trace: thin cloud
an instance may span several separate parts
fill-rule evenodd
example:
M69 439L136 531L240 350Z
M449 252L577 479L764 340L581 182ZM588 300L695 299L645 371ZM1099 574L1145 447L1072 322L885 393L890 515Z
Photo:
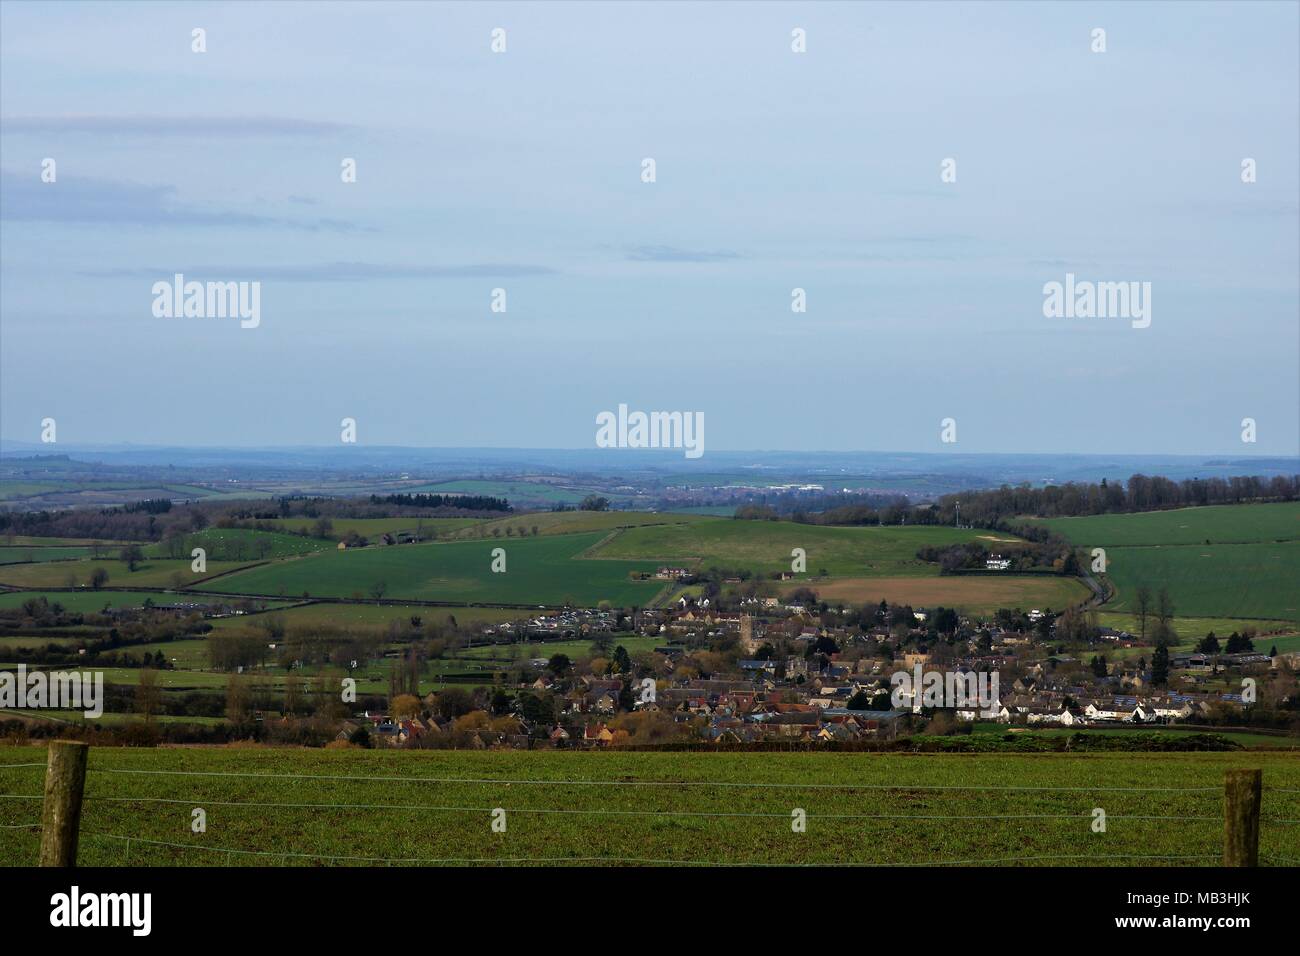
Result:
M175 199L175 187L170 185L146 185L124 182L78 178L61 178L55 183L43 183L37 174L22 175L5 170L0 173L0 218L11 221L117 224L192 227L280 228L311 231L357 232L374 230L349 221L335 218L300 219L269 216L181 203Z
M626 258L632 261L661 262L694 262L698 263L734 260L743 258L740 254L729 251L698 251L663 245L638 245L625 248Z
M439 279L542 276L556 274L556 270L543 266L513 263L491 263L444 266L428 265L398 265L357 262L334 262L291 266L242 265L133 268L120 268L79 272L82 276L98 278L141 278L156 279L179 272L191 278L213 275L253 275L260 279L290 282L356 282L413 279Z
M66 134L162 136L247 136L254 137L277 136L313 136L332 135L356 128L347 124L290 117L227 116L99 115L46 116L0 116L0 129L9 134Z

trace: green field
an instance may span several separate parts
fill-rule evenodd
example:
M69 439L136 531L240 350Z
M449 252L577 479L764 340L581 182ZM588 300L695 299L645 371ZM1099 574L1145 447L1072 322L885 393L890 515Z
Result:
M483 607L434 607L415 605L399 605L351 604L321 602L301 605L278 611L277 616L288 628L306 628L326 626L381 630L391 622L407 624L412 616L420 617L425 624L444 624L449 615L454 617L458 624L503 622L529 616L531 612L519 609ZM215 630L246 628L256 623L257 618L241 617L227 617L212 622Z
M569 600L589 606L606 599L616 606L643 605L664 587L663 582L632 581L632 571L653 571L655 566L646 562L577 560L577 556L603 538L600 532L535 538L401 545L337 551L249 569L200 586L200 590L255 594L349 597L356 593L369 597L376 582L386 584L385 598L470 602L488 604L561 604ZM499 547L506 551L506 573L491 572L492 551Z
M0 500L6 500L43 494L75 486L68 482L48 481L0 480Z
M1300 794L1277 791L1300 789L1300 761L1289 755L1260 752L1200 753L919 755L746 753L347 751L199 748L91 748L78 861L82 866L207 865L343 865L362 862L498 864L805 864L835 867L973 863L1000 865L1216 865L1222 853L1222 784L1227 768L1261 768L1265 774L1260 862L1277 865L1300 860L1300 826L1276 821L1300 819ZM45 752L38 747L0 748L0 823L0 865L34 865L39 841L36 830L16 829L39 820ZM195 835L188 827L194 806L207 810L207 832ZM507 832L491 832L490 813L497 806L506 810ZM1108 813L1105 833L1091 832L1092 810L1100 805ZM793 808L807 811L807 833L791 832Z
M121 726L126 724L143 722L143 718L134 714L104 712L100 717L87 720L81 711L43 709L26 709L21 712L24 717L29 717L61 723L82 725L89 724L109 726ZM212 726L224 723L224 718L195 716L155 715L151 719L160 724L195 724Z
M806 550L808 575L816 575L823 567L831 575L851 577L876 576L938 576L938 565L920 561L915 554L922 547L976 541L996 547L999 542L1014 544L1020 540L1002 533L931 526L831 527L781 522L704 518L677 524L632 529L621 532L592 553L594 557L644 560L766 572L791 570L791 550L797 547Z
M101 611L105 606L120 608L141 606L145 600L151 600L158 605L193 599L150 591L97 591L86 589L70 592L62 591L0 591L0 608L18 607L31 598L45 597L49 602L61 604L66 610L75 613L91 613Z
M697 519L693 516L667 513L616 511L610 512L571 511L567 512L535 512L493 520L460 532L457 537L493 535L497 531L504 536L508 527L517 533L531 536L533 527L537 527L539 535L569 534L602 531L610 532L618 529L665 525L686 525Z
M32 547L13 546L12 547L0 545L0 564L54 561L90 557L92 548L81 546L59 547L42 546Z
M1229 618L1205 617L1175 617L1171 623L1182 644L1195 643L1212 631L1221 639L1235 631L1239 632L1248 627L1253 627L1261 633L1277 630L1290 630L1295 626L1283 620L1270 621ZM1103 611L1098 613L1098 622L1101 626L1124 630L1134 635L1139 634L1139 622L1134 614Z
M1268 653L1275 647L1279 654L1300 653L1300 634L1290 634L1282 636L1261 636L1255 640L1255 646L1262 653Z
M1249 748L1292 750L1300 749L1300 738L1247 732L1215 730L1214 734ZM1001 736L1006 734L1051 737L1071 736L1077 729L1059 727L1039 727L1010 729L1005 725L994 722L977 722L973 728L974 732ZM1119 728L1100 728L1092 727L1086 732L1113 735L1122 737L1158 733L1174 738L1184 738L1206 732L1199 730L1180 730L1163 727L1135 729Z
M1153 545L1201 545L1208 541L1214 544L1290 541L1300 540L1300 502L1211 506L1152 512L1034 520L1080 545L1109 547Z
M107 585L111 587L171 587L177 582L184 588L212 576L241 567L251 561L226 561L208 560L205 573L196 573L191 570L191 558L180 559L151 558L137 565L135 572L128 570L127 564L116 559L49 562L32 564L0 565L0 583L13 587L36 589L55 587L83 587L89 584L92 572L97 568L103 568L109 575Z
M1133 613L1136 589L1145 584L1154 593L1166 587L1173 599L1177 613L1192 616L1300 620L1300 541L1287 544L1256 544L1127 548L1119 547L1107 548L1108 572L1118 591L1106 609Z
M292 534L236 528L211 528L186 536L175 554L189 561L193 548L205 548L207 561L247 562L315 553L336 547L332 542ZM144 547L145 556L164 558L173 555L166 542L161 542Z
M1106 548L1107 572L1118 592L1106 610L1132 613L1136 589L1144 584L1154 592L1167 587L1179 616L1300 622L1300 506L1300 502L1191 508L1160 512L1053 519L1041 521L1079 546Z
M36 546L63 547L101 545L106 549L113 548L119 549L130 542L99 539L77 538L63 538L43 536L30 536L5 534L0 536L0 544L8 547L17 546L29 547Z
M20 635L16 636L12 635L0 636L0 659L7 659L11 650L18 648L34 649L39 647L43 648L49 645L55 645L61 647L73 647L86 643L86 638L60 634L57 630L40 636Z
M104 656L105 660L112 661L115 654L128 654L138 659L144 653L154 654L161 651L173 666L180 669L205 669L210 665L206 639L195 638L134 645L106 652Z
M353 532L368 539L377 539L385 533L395 533L405 531L415 533L418 529L424 534L439 537L482 523L484 519L455 517L445 518L398 517L394 518L331 518L330 540L337 541ZM272 519L270 523L286 531L313 533L317 519L297 517L294 518Z

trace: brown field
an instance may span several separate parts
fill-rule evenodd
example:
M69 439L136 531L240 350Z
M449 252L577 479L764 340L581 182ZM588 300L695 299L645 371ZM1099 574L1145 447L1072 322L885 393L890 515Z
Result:
M810 586L824 601L858 604L883 600L917 607L941 605L978 613L990 613L1000 607L1041 608L1061 609L1088 597L1088 589L1079 581L1067 578L1043 576L1017 576L997 577L982 575L923 578L911 577L883 577L845 578L821 582L816 580L805 585L791 584L784 588L785 594L800 586Z

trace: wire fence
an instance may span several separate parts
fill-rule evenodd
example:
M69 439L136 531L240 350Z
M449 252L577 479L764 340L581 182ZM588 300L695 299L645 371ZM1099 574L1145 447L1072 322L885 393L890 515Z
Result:
M1223 786L1143 786L1105 782L1093 785L965 784L617 778L610 779L166 770L89 766L80 836L91 863L102 865L238 865L265 864L503 866L550 865L792 866L925 866L1214 864L1220 862ZM14 779L43 780L44 762L0 764L0 829L12 835L0 861L15 866L32 847L12 845L40 829L40 821L9 820L10 813L43 801L39 786L20 787ZM1300 788L1265 787L1265 810L1258 822L1271 841L1261 840L1261 865L1295 866L1300 845ZM301 842L375 839L376 827L404 836L396 842L419 842L421 832L478 844L480 852L392 853L304 848ZM354 791L395 783L492 796L489 800L433 802L330 798L319 791L339 786ZM812 839L820 852L843 841L912 840L911 850L891 859L840 854L811 861L780 839L807 835L816 824ZM622 821L631 828L623 833L550 827L541 833L529 833L517 852L508 852L513 842L488 827L514 819L593 819L587 829ZM904 813L892 806L876 812L849 812L840 807L790 806L801 792L816 800L941 803ZM190 830L191 813L234 810L214 831L230 836L209 843L207 825L184 840L168 838L158 827ZM611 792L635 801L650 793L671 801L661 806L580 805L579 795ZM724 800L758 801L752 809L697 805L690 793L712 788ZM266 787L311 789L313 799L263 799ZM311 831L312 818L324 815L331 825L353 819L341 832ZM681 856L644 853L665 843L692 849ZM1117 840L1106 840L1110 823L1138 825ZM634 852L590 852L607 846L621 836ZM1105 852L1072 852L1084 839L1103 843ZM432 815L480 816L482 821L432 821ZM205 782L241 792L194 793ZM1095 796L1106 808L1077 805L1083 795ZM685 829L665 841L663 829L675 821ZM753 829L737 832L724 821L750 821ZM951 812L953 800L972 806L973 812ZM122 794L121 787L141 784L148 792ZM186 792L174 792L162 781L184 782ZM568 852L536 853L542 847L566 847ZM501 853L481 852L485 838ZM125 822L135 823L138 832L120 832ZM1054 806L1016 806L1022 799ZM171 813L172 807L189 807L190 813ZM705 859L700 848L720 850ZM411 832L422 819L428 827Z

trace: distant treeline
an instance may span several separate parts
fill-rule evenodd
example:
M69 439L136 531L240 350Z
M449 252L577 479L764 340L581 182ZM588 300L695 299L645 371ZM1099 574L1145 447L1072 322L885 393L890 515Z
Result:
M738 517L766 517L770 515L790 516L795 514L824 512L846 507L864 507L877 509L899 505L907 508L907 499L895 493L859 492L774 491L720 496L704 496L691 502L697 506L706 507L736 505ZM665 499L661 502L662 510L671 510L682 503ZM738 514L741 510L747 511L745 515Z
M104 513L109 514L118 513L119 509L123 513L133 514L137 513L152 514L164 514L170 512L173 504L170 498L149 498L124 505L120 509L116 508L106 509Z
M239 522L272 520L298 517L342 519L394 517L448 516L480 510L512 511L506 500L471 496L394 494L389 496L372 495L367 498L331 498L311 496L284 496L268 502L254 504L244 503L236 507L224 506L224 516ZM484 508L483 501L496 501L497 508Z
M1137 474L1129 478L1127 484L1106 482L1082 484L1070 483L1039 488L1004 486L995 490L944 496L939 500L936 514L939 524L955 519L955 505L959 503L963 523L990 523L1016 515L1032 515L1040 517L1077 516L1155 511L1182 507L1253 502L1300 500L1300 476L1266 478L1251 476L1174 481L1163 477Z
M455 508L474 511L485 511L508 512L513 510L506 499L487 496L427 494L404 494L400 493L382 496L371 495L369 500L373 504L386 504L422 508Z
M10 535L26 535L43 537L96 538L115 540L144 541L158 540L167 528L176 525L186 530L198 530L207 523L202 513L190 507L174 508L160 520L159 514L113 508L105 510L77 509L58 511L17 512L0 510L0 544Z
M832 509L820 514L795 513L793 520L826 525L926 524L955 525L959 504L961 524L992 528L1015 516L1058 517L1143 512L1201 505L1300 500L1300 476L1266 478L1250 476L1177 481L1157 476L1133 475L1127 482L1072 483L1035 488L1026 485L946 495L930 506L910 507L902 502L879 509L860 505Z

